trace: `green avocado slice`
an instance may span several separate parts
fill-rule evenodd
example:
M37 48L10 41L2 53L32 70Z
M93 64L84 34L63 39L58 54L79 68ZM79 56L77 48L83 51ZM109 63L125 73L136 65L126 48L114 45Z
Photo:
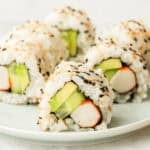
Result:
M11 86L11 92L14 93L19 94L23 94L30 82L28 71L25 65L24 64L20 64L12 63L8 68L9 75Z
M122 67L122 64L120 59L116 58L112 58L105 60L95 67L95 69L102 69L103 72L110 70L118 69Z
M58 90L57 94L52 97L49 102L51 107L51 112L56 112L59 107L65 102L67 98L71 96L77 89L77 85L72 82L69 82L65 84L63 88L59 91Z
M63 119L67 117L69 115L76 109L78 108L76 107L79 107L81 103L85 100L85 96L83 94L76 91L76 92L73 93L65 102L56 112L56 114L59 118Z
M70 56L72 57L76 56L77 52L77 37L78 35L76 31L70 30L65 30L67 31L63 31L62 30L61 35L63 38L67 43L67 48L68 46Z
M118 69L113 69L115 70L109 70L104 72L104 74L109 82L116 73L117 73Z

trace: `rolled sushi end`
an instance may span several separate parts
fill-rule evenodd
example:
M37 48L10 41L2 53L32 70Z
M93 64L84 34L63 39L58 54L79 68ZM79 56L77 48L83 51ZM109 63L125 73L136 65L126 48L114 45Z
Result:
M102 116L101 117L101 113L97 106L90 100L86 100L86 98L83 93L79 92L79 91L76 84L72 82L67 82L62 89L56 93L50 101L49 103L50 103L51 112L53 112L58 118L63 120L64 119L68 117L71 117L75 123L76 122L80 127L85 128L92 128L96 126L100 121ZM87 114L89 115L86 115Z
M67 31L62 31L61 34L62 38L66 41L68 49L69 49L69 53L71 57L73 57L77 55L77 32L73 30L65 30Z
M63 62L59 64L54 73L49 80L44 91L44 94L39 106L39 125L42 130L47 131L64 131L64 126L65 124L65 130L80 131L97 130L97 126L101 126L101 122L107 127L111 120L112 108L112 101L114 97L112 90L109 86L108 82L100 72L95 72L92 70L88 71L86 67L82 63L68 62ZM58 128L60 119L64 124L61 128ZM101 78L98 76L101 75ZM104 125L102 128L103 129Z

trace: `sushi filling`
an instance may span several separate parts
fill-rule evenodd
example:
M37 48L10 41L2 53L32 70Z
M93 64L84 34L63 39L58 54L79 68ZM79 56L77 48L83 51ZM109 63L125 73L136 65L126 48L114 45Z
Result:
M99 110L95 104L90 100L87 99L85 95L78 90L78 86L73 82L69 82L65 84L63 88L58 91L50 100L49 102L51 110L51 112L55 114L59 119L65 119L66 117L70 117L81 127L93 127L97 125L100 122L101 118L101 114ZM87 114L89 115L86 115Z
M128 92L132 92L136 87L137 85L136 76L133 70L121 62L121 60L117 58L112 58L105 60L98 65L95 66L95 69L102 69L103 72L106 77L110 83L113 89L114 90L120 94L127 94Z
M8 91L12 93L19 94L24 94L24 93L30 82L28 70L24 64L18 64L15 62L13 62L13 63L7 66L0 66L0 91Z
M78 33L76 31L72 30L64 30L66 31L62 31L61 34L62 38L66 41L68 50L69 50L69 53L70 57L75 57L77 54L77 41Z

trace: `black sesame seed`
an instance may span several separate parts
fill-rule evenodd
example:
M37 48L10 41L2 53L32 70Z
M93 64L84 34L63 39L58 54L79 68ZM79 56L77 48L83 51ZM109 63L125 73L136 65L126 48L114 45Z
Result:
M143 61L140 57L140 61L142 64Z
M48 72L46 72L47 76L49 76L51 74Z
M90 75L90 73L86 72L83 72L83 73L88 75L89 77Z
M75 9L73 7L72 11L75 12Z
M147 69L147 65L145 64L143 67L143 69Z
M131 44L130 42L130 46L133 46L132 42Z
M134 40L136 43L138 39L135 37Z
M85 29L84 33L88 33L90 31L86 30Z
M86 64L88 61L88 59L85 59Z
M83 64L79 64L78 67L81 67L82 65Z
M39 71L41 74L41 68L39 66Z
M90 45L92 47L97 45L95 43Z
M147 39L144 39L144 42L147 43L148 42Z
M90 84L94 86L95 86L96 83L84 78L83 76L79 76L86 84Z
M54 34L51 34L51 37L54 37Z
M41 62L41 59L39 57L38 61Z
M79 30L75 31L78 33L76 34L80 34L80 31Z
M103 39L99 37L98 36L98 40L102 41L101 40Z
M81 73L79 71L75 71L75 73Z
M104 87L100 88L103 92L108 91L108 88L107 87Z
M80 22L81 25L84 25L84 22Z
M144 52L145 55L149 53L150 51L150 49L146 50Z
M101 94L100 93L99 97L103 97L105 95Z
M30 102L27 102L27 105L30 105Z
M40 89L41 93L43 94L44 93L43 89Z
M4 48L3 47L2 51L6 51L8 49Z

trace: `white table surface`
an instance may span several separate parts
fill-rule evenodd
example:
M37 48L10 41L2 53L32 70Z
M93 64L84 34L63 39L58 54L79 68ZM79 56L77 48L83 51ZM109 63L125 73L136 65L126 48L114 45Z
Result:
M26 20L34 18L34 19L39 18L39 19L46 15L51 9L58 6L67 5L71 5L83 8L88 11L88 13L92 19L95 23L97 25L109 22L116 22L120 20L132 18L138 18L143 19L150 24L149 8L150 4L150 0L117 0L113 1L107 0L10 0L0 0L0 35L2 35L9 31L13 25L26 21ZM69 148L65 147L53 147L44 145L40 145L36 143L30 143L27 141L6 136L7 135L0 135L0 150L41 150L60 149L64 150L69 149L82 150L86 149L87 150L105 150L109 149L116 150L150 150L150 127L148 127L134 133L128 137L123 138L117 141L113 141L113 142L96 145L92 145L87 147L86 146L70 147ZM97 17L100 20L97 23ZM95 14L96 11L96 16Z

